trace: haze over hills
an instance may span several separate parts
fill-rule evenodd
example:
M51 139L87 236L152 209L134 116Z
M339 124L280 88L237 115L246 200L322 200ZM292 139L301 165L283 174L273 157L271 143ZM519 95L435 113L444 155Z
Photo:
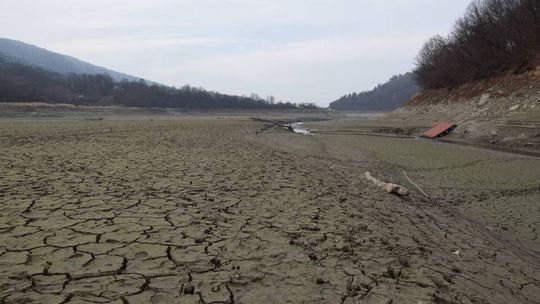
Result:
M91 75L104 74L111 76L112 80L119 81L125 80L134 81L140 80L140 78L122 73L82 61L73 57L57 53L29 44L15 40L0 38L0 55L4 60L17 62L26 65L38 67L48 71L65 75L70 74L87 74Z
M276 102L272 96L265 100L254 93L250 97L223 94L187 85L181 88L169 87L93 65L69 56L63 55L17 41L6 39L0 39L0 102L30 102L63 103L79 105L116 105L136 107L156 107L202 109L282 109L317 108L312 104L296 104L289 102Z
M373 89L374 90L348 94L331 103L329 107L334 110L349 111L391 111L403 105L414 95L420 91L420 87L414 78L413 73L409 72L404 74L392 76L386 83L377 86Z

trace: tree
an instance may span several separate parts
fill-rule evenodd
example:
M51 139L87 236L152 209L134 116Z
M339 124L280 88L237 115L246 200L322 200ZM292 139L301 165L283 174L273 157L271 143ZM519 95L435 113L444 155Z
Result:
M427 41L417 56L415 72L419 82L423 87L430 88L453 87L469 81L482 79L499 75L508 72L520 72L533 67L536 63L540 49L540 0L475 0L469 5L464 16L458 19L448 37L436 36Z
M149 84L144 81L126 81L116 82L108 75L90 75L80 74L62 75L8 60L0 56L0 102L35 102L64 103L94 105L120 105L142 107L163 107L209 109L279 109L300 108L296 105L291 103L276 103L273 97L267 101L255 94L250 97L229 95L208 91L202 88L195 88L187 85L179 89L155 84Z

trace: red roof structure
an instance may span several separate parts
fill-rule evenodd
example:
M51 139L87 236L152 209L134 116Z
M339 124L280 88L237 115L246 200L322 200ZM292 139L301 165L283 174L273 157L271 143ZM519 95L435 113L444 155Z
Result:
M458 126L452 123L444 122L436 125L432 128L422 134L425 137L433 139L434 138L441 137L446 135Z

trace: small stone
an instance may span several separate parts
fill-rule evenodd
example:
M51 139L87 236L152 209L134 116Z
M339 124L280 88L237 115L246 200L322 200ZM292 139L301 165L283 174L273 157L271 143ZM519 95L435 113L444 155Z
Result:
M317 232L321 230L321 228L313 224L311 225L304 225L300 227L304 230Z
M218 268L222 265L221 261L217 258L213 258L209 261L217 268Z
M483 94L480 99L478 103L478 106L482 106L486 104L489 100L490 99L490 95L488 94Z
M434 302L440 304L450 304L454 303L450 297L446 295L439 294L435 294L434 297Z
M453 283L453 279L451 275L447 274L443 274L443 279L447 282L452 284Z
M410 265L409 261L408 261L407 257L403 256L399 256L398 258L398 262L403 266L405 267L409 267Z
M387 271L386 273L390 278L395 279L399 278L400 274L400 271L391 266L389 266Z
M192 294L190 295L194 294L195 290L195 287L191 285L188 285L184 287L184 294Z

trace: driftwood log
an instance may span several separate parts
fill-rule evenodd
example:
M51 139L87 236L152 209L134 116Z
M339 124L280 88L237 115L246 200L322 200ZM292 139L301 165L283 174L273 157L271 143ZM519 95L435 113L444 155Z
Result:
M367 179L375 184L375 185L392 194L396 194L400 196L406 196L409 194L409 190L406 188L402 186L395 184L391 183L387 183L376 178L372 176L370 172L366 172L365 175Z

